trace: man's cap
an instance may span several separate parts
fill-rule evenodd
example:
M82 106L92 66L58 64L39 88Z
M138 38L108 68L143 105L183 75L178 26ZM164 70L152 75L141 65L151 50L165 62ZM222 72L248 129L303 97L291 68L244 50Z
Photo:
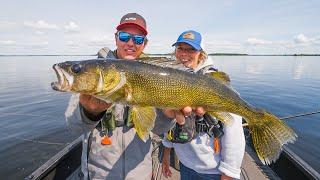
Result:
M116 29L119 30L123 29L125 27L132 25L137 27L146 35L148 34L147 29L146 22L144 18L140 15L136 13L128 13L121 18L120 23L117 27Z
M202 49L201 44L201 42L202 38L200 33L196 31L192 30L187 30L189 31L186 31L181 34L180 35L177 40L172 46L176 46L179 43L186 43L190 45L195 48L195 49L199 51L200 50Z

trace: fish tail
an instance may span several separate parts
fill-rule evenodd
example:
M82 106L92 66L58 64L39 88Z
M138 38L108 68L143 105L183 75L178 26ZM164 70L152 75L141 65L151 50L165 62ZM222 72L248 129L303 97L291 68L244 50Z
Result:
M263 164L269 164L276 161L279 158L283 145L288 143L292 143L296 140L297 136L293 130L282 121L275 116L270 113L264 111L259 113L258 112L259 116L255 115L254 121L248 122L249 128L252 135L253 144L257 154L259 158Z

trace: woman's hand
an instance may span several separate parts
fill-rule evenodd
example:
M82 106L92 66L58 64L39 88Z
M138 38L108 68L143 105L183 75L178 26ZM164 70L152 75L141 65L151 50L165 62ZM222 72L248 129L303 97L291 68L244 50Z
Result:
M193 110L190 106L187 106L180 110L168 109L164 109L163 111L165 115L169 118L175 118L177 123L180 125L183 125L185 122L185 116L190 116ZM195 114L199 116L203 116L205 113L205 111L203 107L196 107L194 110Z

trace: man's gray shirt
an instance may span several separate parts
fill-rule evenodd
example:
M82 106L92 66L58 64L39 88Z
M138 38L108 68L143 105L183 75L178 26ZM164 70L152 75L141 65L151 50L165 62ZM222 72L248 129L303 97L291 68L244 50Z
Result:
M108 132L111 139L112 145L102 145L101 142L102 137L99 128L96 127L100 121L92 121L86 117L81 106L79 104L79 94L74 94L70 99L68 107L65 114L66 114L67 124L71 131L78 134L83 133L83 142L82 163L81 168L84 175L84 179L141 179L151 179L152 167L152 161L151 157L152 147L150 138L145 142L138 137L134 129L126 126L116 127L112 132ZM159 110L157 110L157 117L154 128L150 136L154 133L159 134L165 133L172 125L172 122ZM115 104L115 110L112 112L116 121L123 121L124 106L121 104ZM104 48L98 52L100 57L106 55L107 58L114 58L113 52L106 48Z

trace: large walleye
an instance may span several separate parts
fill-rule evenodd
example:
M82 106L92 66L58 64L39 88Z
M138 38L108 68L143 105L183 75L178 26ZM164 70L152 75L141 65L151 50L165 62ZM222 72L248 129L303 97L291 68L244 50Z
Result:
M84 93L94 96L107 102L114 102L126 104L131 106L130 117L133 121L137 133L141 139L146 139L150 131L153 127L156 114L155 108L165 108L180 109L186 106L196 107L201 106L205 108L208 113L228 124L232 119L229 113L233 113L241 116L246 119L251 132L254 146L258 156L264 164L269 164L278 158L284 144L295 141L296 135L291 128L286 125L274 115L263 110L253 107L244 101L223 79L218 76L211 77L189 73L184 71L168 67L157 65L162 60L154 60L147 63L140 61L102 59L95 59L83 61L71 61L55 64L53 67L58 77L58 81L51 84L53 89L60 91Z

